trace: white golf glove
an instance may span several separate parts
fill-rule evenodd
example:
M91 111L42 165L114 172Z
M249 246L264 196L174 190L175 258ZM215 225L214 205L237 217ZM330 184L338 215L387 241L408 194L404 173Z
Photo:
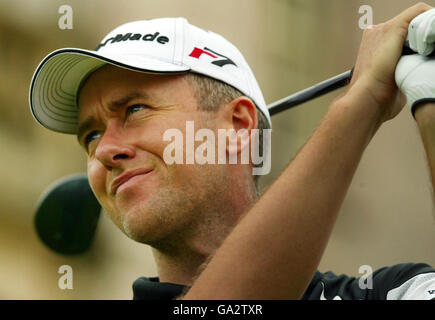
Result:
M414 18L411 22L408 28L408 34L407 38L408 46L414 51L422 55L426 56L433 52L435 48L435 8L423 13Z
M395 79L398 87L406 97L408 105L410 106L412 115L414 116L415 108L419 103L427 101L435 101L435 57L424 57L418 54L411 55L406 55L401 57L395 71Z

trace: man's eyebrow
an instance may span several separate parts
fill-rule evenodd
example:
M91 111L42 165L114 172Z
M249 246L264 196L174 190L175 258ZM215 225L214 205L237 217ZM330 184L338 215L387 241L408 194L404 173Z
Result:
M133 92L124 96L119 99L109 102L108 106L109 110L114 112L118 110L123 106L129 103L131 100L139 98L149 99L149 95L145 93L141 92ZM79 124L77 132L77 138L79 142L80 143L82 135L91 127L97 123L97 120L93 117L91 116L87 118L80 124Z
M140 98L149 99L149 95L145 93L141 92L133 92L121 97L122 98L110 102L108 105L109 110L114 111L116 111L123 106L127 104L132 100L138 98Z

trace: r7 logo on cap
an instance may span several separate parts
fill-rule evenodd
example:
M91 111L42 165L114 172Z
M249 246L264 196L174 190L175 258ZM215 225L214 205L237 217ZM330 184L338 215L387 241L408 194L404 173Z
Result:
M199 59L202 54L205 54L214 58L222 57L226 59L213 60L211 63L221 67L228 64L232 64L237 67L237 66L232 60L227 57L212 50L206 47L203 48L205 49L202 49L195 47L191 53L188 55L191 57Z

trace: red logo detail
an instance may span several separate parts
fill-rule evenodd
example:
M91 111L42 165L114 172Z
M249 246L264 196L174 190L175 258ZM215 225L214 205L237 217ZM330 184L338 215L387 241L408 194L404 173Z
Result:
M191 53L188 55L191 57L199 59L202 54L205 54L213 58L218 58L218 60L215 60L211 62L211 63L220 67L222 67L228 64L231 64L237 67L237 66L232 60L227 57L208 48L204 47L204 49L202 49L195 47Z
M195 47L193 51L191 52L189 56L199 59L200 56L205 53L206 54L214 58L216 58L218 57L214 55L209 52L199 48Z

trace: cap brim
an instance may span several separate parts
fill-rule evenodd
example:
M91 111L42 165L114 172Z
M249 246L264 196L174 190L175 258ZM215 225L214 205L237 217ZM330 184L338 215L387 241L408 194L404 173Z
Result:
M77 130L77 96L81 83L94 71L106 64L110 64L135 71L150 73L181 73L191 70L188 66L176 64L159 59L140 55L129 54L118 55L111 53L101 54L95 51L73 48L67 48L54 51L46 57L45 57L36 70L32 79L29 98L31 111L36 120L44 126L52 130L64 133L75 134Z

